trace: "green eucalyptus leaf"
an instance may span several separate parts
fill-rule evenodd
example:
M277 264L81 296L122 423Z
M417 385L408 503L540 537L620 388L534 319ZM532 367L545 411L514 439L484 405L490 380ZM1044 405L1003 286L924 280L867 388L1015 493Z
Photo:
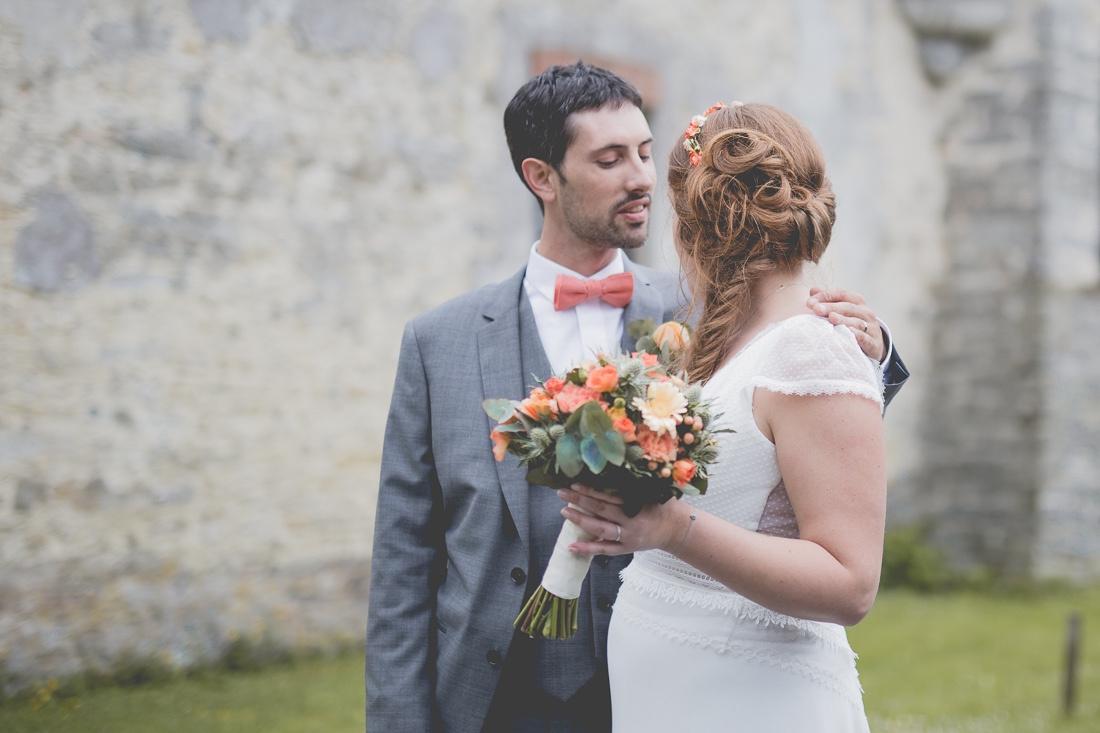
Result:
M630 338L636 341L644 337L650 336L656 329L657 325L653 319L647 318L631 321L627 326L627 332Z
M502 422L512 415L515 409L513 401L505 399L485 399L482 404L483 409L490 418L498 422Z
M580 452L584 462L594 474L599 474L606 466L608 462L606 458L600 450L595 439L591 436L585 436L580 443Z
M572 478L577 476L582 470L584 465L581 457L580 448L574 435L566 434L558 440L556 447L557 466L560 471Z
M580 422L580 430L582 435L590 436L601 435L606 432L613 429L610 417L606 414L601 406L596 402L588 402L583 405L580 411L582 414Z
M626 444L621 434L616 430L612 429L601 433L597 433L592 436L601 452L608 462L616 466L622 465L626 455Z
M576 434L581 430L580 425L583 415L583 408L589 403L584 403L577 409L571 413L564 424L564 427L567 433Z

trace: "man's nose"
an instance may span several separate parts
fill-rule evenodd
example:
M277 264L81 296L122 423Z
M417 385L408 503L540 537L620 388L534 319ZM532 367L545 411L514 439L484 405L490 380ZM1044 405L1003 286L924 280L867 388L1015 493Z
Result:
M627 182L628 191L635 192L647 193L653 190L656 182L656 176L655 167L651 164L651 160L643 160L639 156L635 156L631 162L630 171L630 175Z

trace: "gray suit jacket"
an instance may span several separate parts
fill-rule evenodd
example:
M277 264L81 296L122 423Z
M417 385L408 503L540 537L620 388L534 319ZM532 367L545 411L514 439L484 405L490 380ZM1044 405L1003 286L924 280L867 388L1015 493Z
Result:
M490 422L481 409L482 400L490 397L523 398L531 380L521 367L520 310L526 304L522 270L508 280L464 295L410 322L404 332L384 444L374 538L366 652L367 716L371 731L480 731L513 636L513 622L523 603L529 561L528 486L525 469L512 457L496 464L490 450ZM673 317L681 297L675 276L627 262L627 269L635 274L635 294L624 314L624 324L645 317L659 322ZM624 328L623 348L632 346Z

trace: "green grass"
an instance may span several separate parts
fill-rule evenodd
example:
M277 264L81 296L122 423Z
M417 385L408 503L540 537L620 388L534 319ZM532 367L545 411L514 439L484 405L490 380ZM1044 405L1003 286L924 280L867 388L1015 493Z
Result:
M1031 732L1078 733L1100 731L1100 590L1009 596L962 593L924 596L901 591L882 592L873 613L849 634L857 651L866 702L874 733L1002 733ZM363 729L362 657L353 655L272 667L258 672L208 672L198 677L132 688L103 688L65 698L44 688L37 700L13 701L0 708L0 731L7 733L156 733L161 731L187 733L360 733ZM1084 644L1077 716L1065 722L1060 715L1061 673L1066 616L1074 608L1084 615Z
M859 666L872 730L881 733L1003 733L1043 731L1066 733L1100 732L1100 590L1008 596L961 593L925 596L899 591L881 594L871 614L848 634L860 657ZM1061 695L1066 619L1072 609L1083 614L1084 630L1076 715L1068 721L1061 716Z
M314 659L289 665L279 665L257 672L212 672L167 683L128 688L102 688L74 697L54 696L42 705L46 695L40 695L39 701L19 701L0 708L0 731L7 733L261 733L363 732L364 724L363 661L361 655L348 655L330 659Z

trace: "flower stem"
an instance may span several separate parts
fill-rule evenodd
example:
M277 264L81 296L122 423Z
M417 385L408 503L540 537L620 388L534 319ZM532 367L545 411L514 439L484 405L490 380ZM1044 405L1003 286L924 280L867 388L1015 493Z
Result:
M540 586L524 605L513 624L522 632L533 638L538 637L557 640L566 640L574 637L578 627L578 599L564 599L554 595Z

